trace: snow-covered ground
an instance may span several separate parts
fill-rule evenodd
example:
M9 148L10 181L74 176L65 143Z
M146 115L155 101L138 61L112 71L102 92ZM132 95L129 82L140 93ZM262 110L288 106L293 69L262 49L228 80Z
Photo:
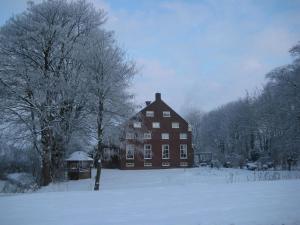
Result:
M134 171L103 170L102 178L101 191L93 193L93 180L91 179L53 184L40 190L36 193L0 196L0 224L7 225L107 225L130 225L134 224L143 225L283 225L300 225L300 180L291 178L299 178L299 172L270 172L254 173L250 171L229 169L192 168L194 169L182 169ZM279 178L284 180L273 180Z

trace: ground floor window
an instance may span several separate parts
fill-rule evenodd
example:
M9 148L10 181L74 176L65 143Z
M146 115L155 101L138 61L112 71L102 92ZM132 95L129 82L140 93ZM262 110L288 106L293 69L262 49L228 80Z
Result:
M151 144L145 144L144 147L144 159L152 159L152 148Z
M163 146L162 144L162 159L169 159L170 158L169 145L168 144L164 144Z
M180 147L180 159L187 159L187 145L185 144L181 144Z
M126 159L134 159L134 145L128 144L130 145L126 145Z

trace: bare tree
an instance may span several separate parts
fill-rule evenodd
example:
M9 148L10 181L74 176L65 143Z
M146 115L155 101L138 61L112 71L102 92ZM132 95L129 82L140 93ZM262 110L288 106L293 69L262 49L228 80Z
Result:
M131 99L131 95L128 94L127 89L131 79L136 72L134 63L127 61L124 53L116 44L111 32L106 32L102 30L98 30L91 38L89 42L89 47L88 56L86 57L85 67L88 72L88 83L89 97L88 99L91 113L95 115L96 119L96 131L97 147L95 155L97 166L97 171L94 190L99 190L101 170L101 156L103 155L104 135L105 123L114 121L115 123L121 118L128 115L132 110L129 100Z

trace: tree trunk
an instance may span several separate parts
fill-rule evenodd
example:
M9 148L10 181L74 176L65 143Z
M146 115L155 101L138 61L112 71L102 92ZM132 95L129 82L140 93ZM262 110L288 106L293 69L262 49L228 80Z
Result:
M103 112L104 108L102 99L100 97L98 104L98 108L97 125L98 143L96 155L97 171L96 175L95 182L94 190L99 190L100 185L101 167L102 165L101 160L103 144Z
M42 152L42 171L41 184L42 186L46 186L50 183L52 182L51 163L51 150L52 136L52 132L48 125L44 125L40 127L42 128L41 134Z
M64 175L64 163L65 149L64 144L60 135L55 135L55 137L51 146L51 159L52 171L52 175L53 181L61 181L63 180L65 176Z
M48 159L49 155L48 153L47 156L43 156L42 163L42 170L41 185L43 186L47 186L52 181L51 172L50 160Z
M97 171L96 175L95 182L94 190L97 191L99 190L100 185L101 169L102 166L101 159L98 159L97 164Z

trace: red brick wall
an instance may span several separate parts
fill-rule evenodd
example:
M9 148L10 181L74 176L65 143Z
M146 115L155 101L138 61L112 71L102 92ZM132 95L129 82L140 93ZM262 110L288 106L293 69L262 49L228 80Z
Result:
M141 135L148 130L153 134L150 140L144 140L140 139L136 140L126 140L123 144L124 151L122 151L121 158L121 163L120 165L121 169L139 169L162 168L167 168L182 167L179 162L186 162L189 167L193 166L194 159L194 155L192 147L192 135L190 131L188 131L188 123L171 108L161 100L159 95L156 96L156 100L139 112L136 118L132 118L128 123L128 128L135 131L136 135ZM128 143L135 144L135 153L134 160L126 160L125 147ZM152 159L144 160L143 151L144 151L143 144L152 144ZM162 159L162 144L169 144L170 154L170 159ZM180 144L187 144L188 159L180 159ZM133 122L139 119L142 123L142 128L133 128ZM169 140L162 140L161 135L163 133L169 133ZM154 111L154 117L146 117L146 111ZM160 128L152 128L152 122L160 122ZM171 117L163 117L163 111L170 111ZM172 122L179 122L179 128L172 128ZM180 133L187 133L187 139L180 139ZM152 163L152 167L145 167L143 162L148 162ZM167 167L162 166L162 162L169 162L171 166ZM126 167L126 163L134 163L134 167Z

